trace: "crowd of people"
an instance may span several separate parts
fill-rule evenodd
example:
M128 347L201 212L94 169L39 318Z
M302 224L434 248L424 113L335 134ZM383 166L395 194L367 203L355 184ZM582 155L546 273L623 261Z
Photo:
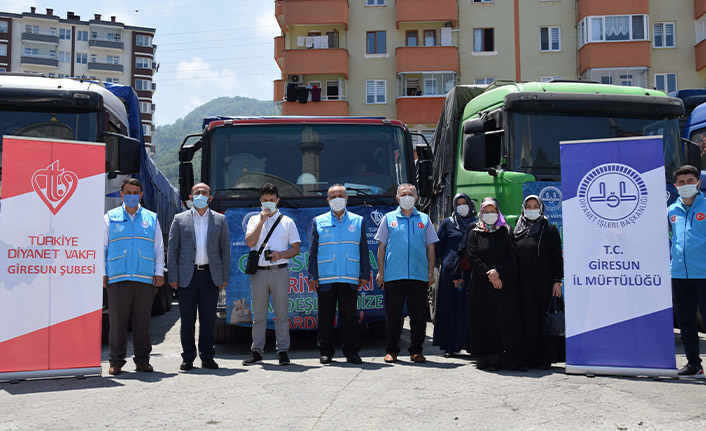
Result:
M440 266L432 344L439 346L447 358L465 351L476 359L477 368L490 371L507 370L549 369L552 363L565 361L564 337L545 334L544 320L548 310L562 301L563 258L560 231L544 216L545 206L538 195L526 196L514 230L504 219L497 198L484 197L477 212L470 197L460 192L452 199L453 213L435 229L428 216L414 208L419 196L414 185L402 183L397 190L398 208L383 216L376 234L378 270L375 283L383 289L386 314L386 363L398 362L405 304L410 321L410 361L423 364L428 288L435 283L435 266ZM127 322L132 319L136 370L150 372L149 314L154 287L164 283L161 233L155 214L139 206L142 188L138 180L127 179L120 188L124 204L105 214L106 273L104 280L110 303L110 375L120 374L125 363ZM229 231L224 216L207 208L212 198L209 186L201 182L192 188L193 208L176 216L169 232L168 277L171 287L178 291L181 321L182 371L191 370L198 353L204 368L219 368L214 360L213 331L218 291L228 285L230 261ZM338 184L328 188L329 211L314 218L309 235L308 284L318 295L318 334L321 364L333 362L335 314L338 310L344 356L349 363L362 364L356 306L358 288L367 283L370 266L364 218L347 210L347 188ZM294 221L278 211L279 193L275 184L265 184L260 191L261 212L248 221L244 242L252 249L248 258L252 301L252 347L243 365L255 365L263 360L268 305L271 299L275 317L277 359L280 365L289 365L288 284L288 261L300 252L300 237ZM680 197L668 210L672 235L672 280L677 314L688 362L678 373L687 376L703 376L696 327L696 305L706 310L705 268L701 262L706 248L706 201L699 191L699 170L686 165L673 174ZM200 323L198 349L194 341L197 313Z

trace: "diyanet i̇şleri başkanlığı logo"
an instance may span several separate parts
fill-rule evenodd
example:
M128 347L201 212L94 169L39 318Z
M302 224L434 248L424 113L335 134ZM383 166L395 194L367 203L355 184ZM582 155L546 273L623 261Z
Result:
M596 167L587 173L579 183L577 196L579 201L580 208L586 217L600 227L609 228L615 228L624 227L634 223L646 209L648 192L645 184L639 173L629 166L617 163L608 163Z

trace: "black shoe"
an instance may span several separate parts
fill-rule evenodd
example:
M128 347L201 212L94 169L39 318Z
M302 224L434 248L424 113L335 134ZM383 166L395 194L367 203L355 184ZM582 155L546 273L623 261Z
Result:
M357 353L354 353L347 356L347 362L349 363L359 365L357 364L362 364L363 362L361 358Z
M699 378L704 379L704 373L702 365L695 365L688 363L685 366L678 370L678 374L679 378Z
M180 367L180 370L184 371L188 371L192 369L193 369L193 361L183 361Z
M249 357L245 359L242 363L244 366L253 365L262 361L262 356L259 352L253 351L251 351L251 353Z
M278 353L278 355L279 365L283 366L288 365L290 365L290 360L287 353L288 352L282 351Z
M332 357L327 355L321 355L320 358L320 363L323 364L330 364L332 361Z
M212 369L218 369L219 367L217 363L212 359L208 359L206 360L202 360L202 362L201 364L203 368Z

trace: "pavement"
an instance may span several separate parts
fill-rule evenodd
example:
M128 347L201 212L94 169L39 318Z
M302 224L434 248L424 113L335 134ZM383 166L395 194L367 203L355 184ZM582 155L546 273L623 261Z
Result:
M269 337L263 364L244 368L241 363L249 351L249 339L216 346L216 360L222 368L215 370L197 368L188 372L180 372L179 310L175 306L169 313L152 319L154 373L135 372L131 360L126 365L124 374L114 377L108 374L108 348L102 347L102 377L72 378L0 383L0 430L188 429L249 430L387 430L408 429L431 430L495 430L504 429L544 430L704 430L706 426L706 380L694 381L623 377L590 377L565 374L562 363L548 371L510 372L488 372L477 370L471 357L443 358L439 349L431 345L432 325L428 324L425 351L428 363L412 364L404 353L397 364L384 364L384 339L364 333L361 355L365 363L357 366L346 363L339 350L333 364L320 366L315 333L292 333L291 366L283 367L277 365L273 339ZM678 367L685 363L682 346L675 331ZM400 346L405 354L409 335L407 321ZM701 334L701 351L706 353L706 336Z

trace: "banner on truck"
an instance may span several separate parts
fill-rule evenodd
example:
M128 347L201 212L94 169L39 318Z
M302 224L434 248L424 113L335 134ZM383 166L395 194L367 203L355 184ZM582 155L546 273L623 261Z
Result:
M293 219L297 227L301 240L300 254L289 260L289 321L291 329L315 330L318 311L318 297L316 292L308 286L308 277L307 264L309 252L309 236L314 217L331 210L327 207L301 209L278 208L283 214ZM250 250L244 240L247 224L250 217L259 216L260 208L232 208L225 212L231 238L231 262L229 283L226 288L226 318L228 324L248 325L252 324L251 307L250 276L244 273L247 256ZM384 321L384 299L382 290L376 284L374 280L377 273L377 241L373 240L384 214L396 208L390 206L370 207L354 206L347 208L350 212L363 216L365 225L371 266L368 284L359 288L358 307L359 321L363 322ZM274 329L274 313L270 305L268 311L267 328Z
M666 219L665 176L662 136L651 136L601 140L560 142L563 204L566 312L566 373L676 376L667 225Z
M18 380L30 378L100 374L103 254L105 175L105 144L22 137L4 136L2 146L2 198L0 219L0 380Z

